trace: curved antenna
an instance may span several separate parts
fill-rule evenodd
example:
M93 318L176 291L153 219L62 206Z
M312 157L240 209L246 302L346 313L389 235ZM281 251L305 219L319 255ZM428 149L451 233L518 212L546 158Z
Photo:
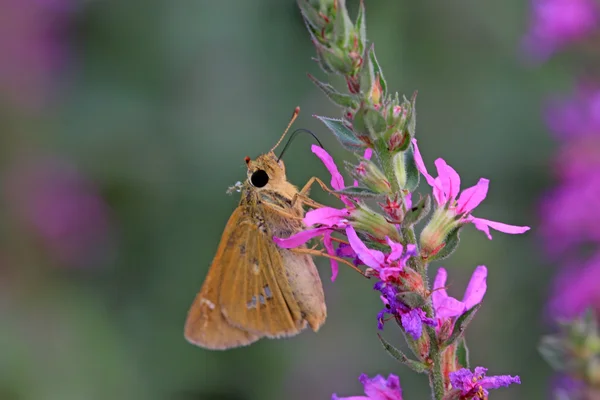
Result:
M301 107L297 106L294 111L289 123L288 124L284 132L273 148L269 152L273 152L280 144L283 140L291 126L298 116Z
M292 133L288 141L281 152L277 160L277 162L279 162L284 154L286 150L289 146L298 133L303 132L310 134L317 142L321 148L324 148L322 144L318 138L314 133L307 129L301 128L299 128Z

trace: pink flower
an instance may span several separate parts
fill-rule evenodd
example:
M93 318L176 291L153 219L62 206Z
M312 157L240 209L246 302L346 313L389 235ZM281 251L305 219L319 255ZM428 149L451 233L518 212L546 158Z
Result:
M478 266L474 271L464 294L462 302L448 295L445 288L447 277L447 271L443 268L439 268L434 283L434 290L432 293L432 300L436 318L441 320L459 316L463 314L481 302L485 294L487 287L486 282L487 274L487 270L485 266Z
M416 246L412 244L406 245L406 253L402 244L395 242L388 237L385 238L390 248L390 252L386 254L378 250L370 249L361 241L353 227L349 224L346 228L346 234L349 242L357 257L366 265L372 268L378 272L379 276L382 281L389 281L390 279L397 278L399 273L403 270L409 258L416 255Z
M380 375L378 375L371 379L365 374L361 374L359 380L364 386L364 392L366 396L339 397L335 394L332 395L332 400L402 400L402 392L399 379L396 375L390 374L387 379L387 380Z
M418 169L433 189L433 195L438 206L438 210L442 210L445 215L445 219L449 219L454 224L455 219L457 226L468 223L472 223L477 229L485 233L488 238L492 239L490 232L490 228L494 229L501 232L512 234L522 234L531 228L524 226L515 226L475 217L470 214L485 198L487 195L489 180L482 177L475 186L465 189L460 194L460 175L442 159L438 158L435 163L439 177L434 178L428 173L421 155L418 148L416 139L413 139L415 161Z
M523 42L525 50L529 52L531 57L542 61L558 50L572 43L583 39L591 34L598 28L599 18L599 7L597 1L593 0L531 0L531 17L530 28Z

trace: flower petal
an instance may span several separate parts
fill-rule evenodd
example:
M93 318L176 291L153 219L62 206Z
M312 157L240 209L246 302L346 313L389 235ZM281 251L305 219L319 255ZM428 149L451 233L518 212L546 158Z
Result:
M368 398L374 400L402 400L402 393L399 378L391 373L388 377L387 380L380 375L378 375L370 379L366 374L361 374L359 380L364 386L364 391Z
M447 298L448 296L446 289L444 287L446 283L447 277L447 273L445 269L440 267L437 273L434 281L434 285L432 294L431 294L434 307L436 307L436 303L439 304Z
M503 387L507 387L514 383L519 384L521 383L520 376L500 375L496 376L487 377L483 378L480 382L481 386L486 389L493 389Z
M492 237L489 231L489 228L502 232L512 234L521 234L531 229L527 226L515 226L502 223L474 217L471 217L466 219L467 222L472 222L477 230L483 231L491 241Z
M332 157L321 147L316 145L312 145L311 150L324 164L332 176L331 185L334 189L339 190L344 189L345 185L343 177L340 173Z
M336 255L335 250L332 243L331 236L331 231L326 231L323 236L323 243L329 255ZM337 260L331 258L330 263L332 272L331 281L334 282L336 278L338 273L339 267Z
M486 282L487 274L487 268L482 265L476 268L472 275L464 295L463 300L467 310L471 309L473 307L481 302L486 292L487 286Z
M422 157L418 148L416 139L412 139L413 146L414 150L414 159L418 170L425 178L429 185L433 187L435 186L435 182L434 178L430 175L427 170Z
M295 248L300 246L304 244L309 240L313 238L322 234L330 228L321 227L319 228L311 229L300 232L287 238L283 238L273 237L273 241L281 248Z
M397 243L392 240L387 236L386 235L386 240L391 249L391 250L387 258L390 261L394 261L401 257L404 250L404 249L402 245L403 244Z
M422 322L419 314L418 309L414 309L409 312L401 315L401 323L407 334L411 335L414 340L418 340L422 333Z
M443 190L443 201L439 204L444 204L455 199L458 194L460 190L460 177L456 171L450 166L442 158L438 158L435 162L438 174L438 181L441 185L441 189Z
M357 235L355 230L350 224L346 228L346 233L350 244L360 260L366 265L379 271L380 271L384 262L384 255L380 251L376 250L369 249L360 239Z
M465 189L461 194L457 202L457 212L460 214L469 212L473 210L486 198L488 190L489 184L489 179L481 178L475 186Z
M306 226L312 226L318 224L324 225L330 227L344 227L346 223L346 219L349 215L349 211L346 209L338 209L331 207L324 207L308 211L305 216L303 221Z
M373 150L370 148L366 148L363 156L366 160L370 160L372 156Z

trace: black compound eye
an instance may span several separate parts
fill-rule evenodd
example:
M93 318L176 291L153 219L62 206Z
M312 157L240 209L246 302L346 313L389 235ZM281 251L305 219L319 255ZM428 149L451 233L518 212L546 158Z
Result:
M263 170L258 170L254 171L250 178L251 184L257 188L261 188L265 186L268 182L269 181L269 177L267 173Z

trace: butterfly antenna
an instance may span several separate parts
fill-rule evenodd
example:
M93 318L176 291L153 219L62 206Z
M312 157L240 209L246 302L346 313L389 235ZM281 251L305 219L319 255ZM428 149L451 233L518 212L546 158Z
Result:
M272 148L270 152L273 152L281 143L285 137L291 126L294 122L298 116L300 111L300 107L296 107L290 120L284 132L273 148Z
M301 128L300 128L296 130L291 134L290 138L282 150L277 160L279 163L279 161L282 157L289 146L297 135L298 133L303 132L310 134L316 141L322 149L323 148L324 148L322 144L318 138L314 133L307 129Z

